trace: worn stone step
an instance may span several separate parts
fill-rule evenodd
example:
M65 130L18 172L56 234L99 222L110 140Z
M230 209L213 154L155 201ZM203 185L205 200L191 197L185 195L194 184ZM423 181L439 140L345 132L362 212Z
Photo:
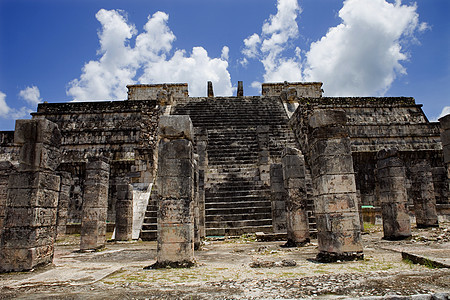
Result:
M240 236L244 234L250 233L263 232L269 233L274 231L273 230L272 225L266 225L262 226L248 226L244 227L222 228L216 228L208 227L206 230L206 235L209 236Z
M271 208L271 202L266 200L261 201L259 197L249 196L247 201L247 199L243 201L239 199L237 199L238 201L213 202L211 202L205 203L205 208L206 210L211 209L222 209L222 208L226 209L235 208L239 207L239 209L245 209L258 207L262 207Z
M253 227L270 225L271 227L272 222L271 218L266 218L268 219L251 220L247 220L227 221L219 221L205 222L206 227L209 228L225 228L246 227Z
M141 230L140 237L141 240L146 241L153 241L157 240L157 231L155 230Z
M218 215L207 215L206 218L206 223L211 224L209 223L218 222L222 223L231 222L238 222L259 221L265 219L269 219L271 218L271 214L270 212L268 213L258 213L244 214L240 214L234 213L236 214Z
M151 230L157 230L157 223L143 223L142 228L142 230L146 231Z
M253 220L255 215L264 214L268 218L270 218L271 211L271 207L266 206L260 207L238 207L234 207L217 209L218 208L213 209L209 208L205 210L207 213L207 217L220 216L232 216L237 215L242 216L238 219L242 219L246 217ZM207 219L209 221L213 221L208 219Z

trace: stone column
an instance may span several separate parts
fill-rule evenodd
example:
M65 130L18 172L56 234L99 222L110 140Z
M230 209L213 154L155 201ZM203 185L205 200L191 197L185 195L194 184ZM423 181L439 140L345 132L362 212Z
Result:
M448 189L450 192L450 114L447 114L447 115L439 119L439 120L441 127L441 140L443 151L444 164L445 164L447 172L447 179ZM450 193L449 191L448 196L449 197L448 201L450 204Z
M110 167L107 161L95 159L91 159L87 162L84 189L84 194L82 210L81 235L80 250L85 251L98 249L104 247L106 240L106 226L108 202L109 179Z
M413 196L414 208L416 219L416 224L418 228L438 227L438 218L436 210L436 202L433 181L433 177L431 167L428 161L422 160L416 163L411 167L412 179L411 189Z
M194 160L193 159L194 167L194 221L194 249L196 250L200 249L201 243L200 228L199 224L200 220L199 197L199 163L198 165L199 155L197 154L193 154Z
M243 81L238 81L237 96L238 97L242 97L244 96L243 87Z
M115 240L120 241L127 241L132 240L133 214L133 186L127 182L123 182L116 185L117 198L116 203L115 234Z
M207 97L214 97L213 85L211 81L208 81L207 84Z
M269 140L269 132L270 128L267 124L263 126L257 126L257 139L259 151L258 156L258 162L260 177L260 179L265 185L270 186L270 169L271 165L270 161Z
M8 188L9 177L14 171L15 173L15 169L11 162L7 161L4 161L0 162L0 242L4 225L4 221L6 216L6 204L7 200Z
M21 271L28 271L38 266L51 263L53 259L57 214L58 198L60 186L60 177L54 174L60 162L60 151L61 135L57 125L45 119L35 119L31 120L17 120L14 139L15 143L21 145L18 172L9 176L5 223L4 229L0 246L0 272Z
M157 185L158 189L158 218L157 261L151 268L156 268L169 266L176 267L189 267L194 265L194 173L193 150L193 126L189 116L179 115L181 116L161 116L159 124L158 167Z
M68 216L68 211L70 199L71 177L69 172L57 172L60 176L60 188L58 205L57 224L57 237L65 236L66 232L66 228Z
M196 139L197 141L196 146L197 154L199 155L198 168L199 168L198 175L198 183L199 187L198 194L199 220L199 227L200 237L202 238L206 237L205 216L205 186L207 179L208 161L207 148L208 134L206 129L200 129L198 135L196 131Z
M391 240L399 240L411 237L411 229L407 206L407 200L406 181L404 164L398 155L398 150L394 148L380 150L377 154L377 172L378 190L377 192L382 211L384 239Z
M271 189L272 223L274 233L286 233L286 201L287 193L284 185L282 164L272 164L270 167L270 185Z
M357 202L356 186L348 130L346 126L346 113L341 110L317 110L309 117L308 124L309 157L311 169L315 203L315 211L318 234L319 253L317 259L324 262L359 259L363 258L360 225Z
M284 185L287 191L286 206L286 213L287 241L286 246L302 246L310 241L309 226L307 211L307 196L305 174L305 160L300 150L288 147L282 152L282 162Z

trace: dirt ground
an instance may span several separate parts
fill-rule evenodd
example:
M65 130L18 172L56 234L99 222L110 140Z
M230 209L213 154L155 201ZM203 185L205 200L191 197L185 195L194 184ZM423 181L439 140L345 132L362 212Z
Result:
M282 242L256 242L253 235L232 239L206 240L201 251L196 251L197 266L187 269L172 269L144 270L143 268L154 263L156 255L156 242L137 242L119 243L109 242L101 252L79 253L79 236L73 235L58 241L53 265L37 269L31 272L0 274L0 299L214 299L286 299L301 298L324 299L341 299L374 296L413 295L424 294L450 293L450 268L433 268L432 264L420 265L402 259L401 249L432 249L441 251L446 258L450 258L450 223L443 223L440 228L426 229L413 229L413 239L405 241L383 241L380 226L371 226L363 236L364 244L364 260L323 264L316 262L317 240L302 248L281 248Z

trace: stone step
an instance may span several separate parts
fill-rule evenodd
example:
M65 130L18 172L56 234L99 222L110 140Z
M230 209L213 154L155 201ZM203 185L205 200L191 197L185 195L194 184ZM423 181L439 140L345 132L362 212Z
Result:
M243 227L221 228L217 228L207 227L206 231L206 235L209 236L240 236L244 234L251 233L262 232L269 233L273 232L273 230L272 225L266 224L268 225L260 226L249 226Z
M220 215L218 216L232 216L236 215L243 216L239 218L242 219L246 216L246 217L251 219L255 219L254 216L261 214L267 215L267 218L270 218L271 211L271 207L267 206L257 207L253 206L249 207L239 207L233 206L235 207L222 208L220 209L216 208L210 209L212 208L206 208L207 221L212 221L207 218Z
M205 222L206 228L226 228L247 227L267 226L271 226L272 222L272 218L266 218L268 219L251 220L247 220L227 221L219 221Z
M153 241L157 240L157 230L141 230L140 237L141 240L146 241Z
M247 196L248 200L246 201L233 201L215 202L211 202L205 203L205 208L206 210L215 209L234 209L232 208L241 209L249 209L263 207L272 209L271 208L271 204L268 200L262 201L259 197L251 196ZM254 199L256 200L251 200Z
M142 230L146 231L153 230L157 230L157 223L143 223L142 228Z
M234 213L236 214L218 215L207 215L206 218L206 224L210 224L214 222L218 222L224 224L228 222L239 222L258 221L266 219L271 219L271 212L265 213L258 213L240 214Z

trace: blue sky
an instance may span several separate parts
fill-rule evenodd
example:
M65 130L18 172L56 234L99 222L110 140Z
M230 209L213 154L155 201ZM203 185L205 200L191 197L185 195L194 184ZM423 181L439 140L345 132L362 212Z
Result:
M37 103L97 100L122 100L126 98L126 84L138 83L189 82L190 96L202 96L206 94L206 80L213 80L216 95L232 95L239 80L244 80L244 95L259 95L261 82L287 81L323 81L326 96L412 96L421 104L429 119L435 120L443 111L450 112L450 0L345 0L216 0L212 1L146 0L0 0L0 130L13 130L15 118L29 118L29 113L36 110Z

